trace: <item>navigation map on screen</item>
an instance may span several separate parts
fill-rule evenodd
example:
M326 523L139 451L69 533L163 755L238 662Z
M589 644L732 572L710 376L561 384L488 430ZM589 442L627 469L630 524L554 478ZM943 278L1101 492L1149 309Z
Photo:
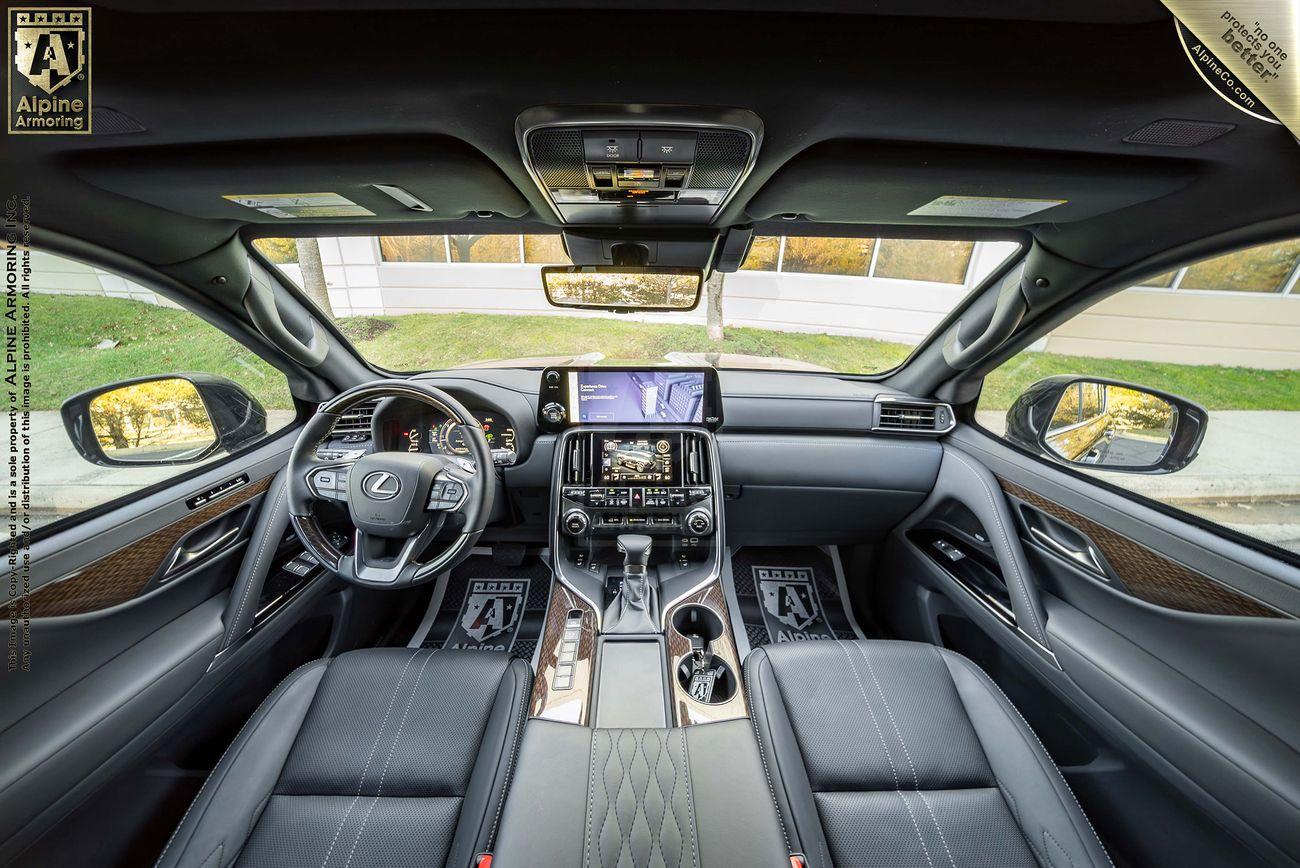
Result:
M648 370L644 371L613 371L585 370L570 372L569 394L571 418L580 423L702 423L706 375L699 371Z

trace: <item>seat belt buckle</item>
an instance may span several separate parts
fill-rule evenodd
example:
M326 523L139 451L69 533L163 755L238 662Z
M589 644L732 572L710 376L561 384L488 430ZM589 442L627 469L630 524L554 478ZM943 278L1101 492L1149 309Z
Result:
M806 868L806 860L804 855L800 853L791 853L789 856L790 864L791 868Z
M491 868L493 857L493 853L480 853L475 857L474 868Z

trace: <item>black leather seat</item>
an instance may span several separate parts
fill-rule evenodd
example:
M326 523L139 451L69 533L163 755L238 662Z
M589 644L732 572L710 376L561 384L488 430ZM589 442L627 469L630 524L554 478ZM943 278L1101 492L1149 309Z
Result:
M532 679L527 664L502 654L373 648L310 663L293 672L259 707L210 775L159 861L159 866L361 868L368 866L469 866L476 853L489 850L517 750Z
M966 658L931 645L888 641L864 642L822 641L762 647L748 655L745 679L761 747L790 848L805 853L809 868L1000 866L1044 866L1066 868L1109 865L1109 859L1070 790L1033 732L989 677Z

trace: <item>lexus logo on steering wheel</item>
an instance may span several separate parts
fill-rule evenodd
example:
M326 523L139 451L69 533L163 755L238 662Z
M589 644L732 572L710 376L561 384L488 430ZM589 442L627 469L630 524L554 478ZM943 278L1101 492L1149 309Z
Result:
M401 488L400 481L396 475L387 471L376 471L364 476L361 486L363 492L372 499L379 500L387 500L396 496Z

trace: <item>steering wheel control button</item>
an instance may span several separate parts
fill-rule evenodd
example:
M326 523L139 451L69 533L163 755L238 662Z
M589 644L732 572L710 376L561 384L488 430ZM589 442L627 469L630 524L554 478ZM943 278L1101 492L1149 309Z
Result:
M401 489L400 479L393 473L381 470L369 473L362 479L361 488L363 493L373 500L390 500L398 495Z

